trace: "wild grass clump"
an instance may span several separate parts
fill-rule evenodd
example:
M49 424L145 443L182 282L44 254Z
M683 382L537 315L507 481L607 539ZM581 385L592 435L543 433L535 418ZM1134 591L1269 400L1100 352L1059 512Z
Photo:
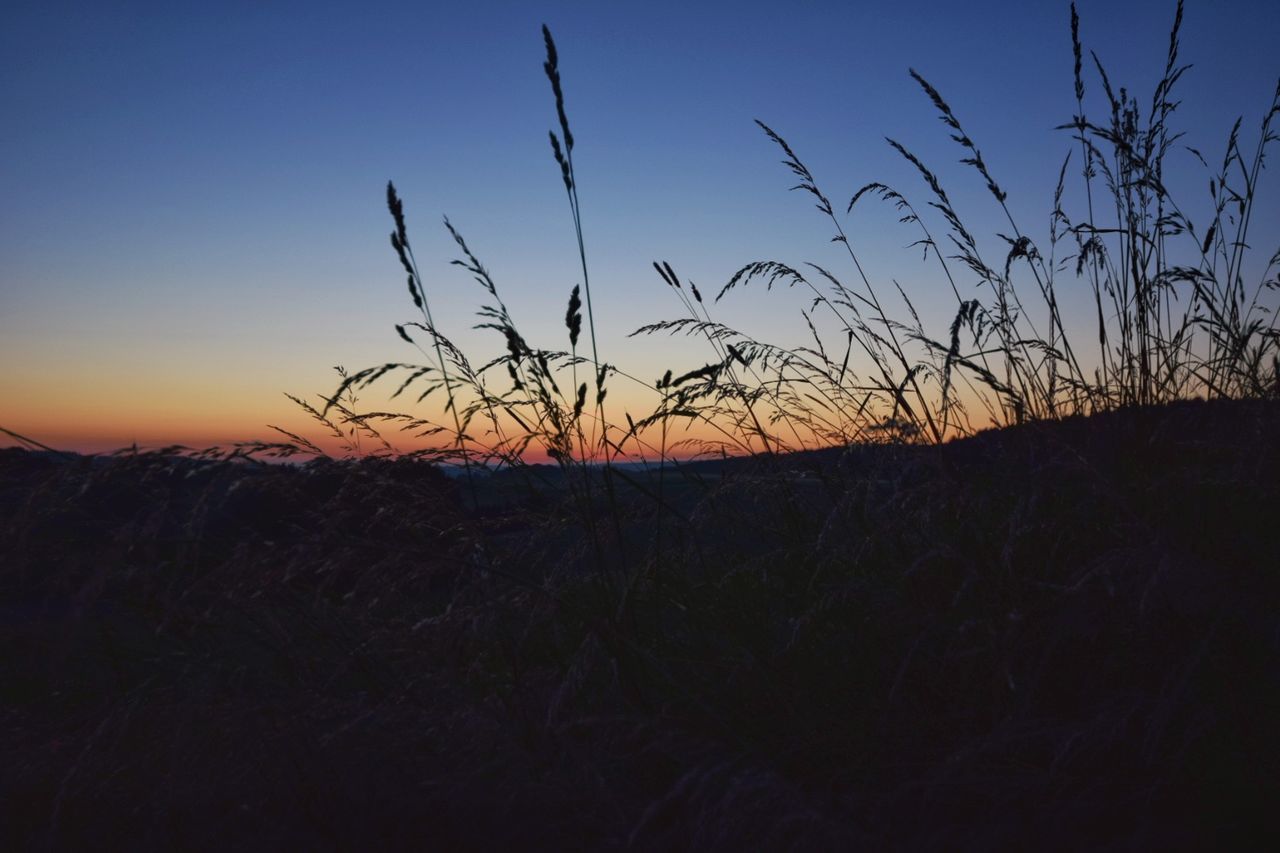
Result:
M531 450L566 465L658 458L699 450L737 455L887 441L938 443L988 427L1192 398L1274 397L1280 390L1280 337L1275 316L1279 251L1250 282L1250 230L1267 147L1277 139L1271 123L1280 108L1280 88L1262 117L1253 150L1245 149L1238 119L1216 169L1196 148L1186 148L1208 171L1209 207L1196 226L1186 202L1174 196L1165 177L1183 135L1174 128L1177 85L1189 68L1180 59L1183 6L1178 2L1162 75L1146 102L1113 83L1095 54L1086 58L1075 8L1071 7L1074 113L1058 128L1070 134L1070 148L1059 168L1047 236L1038 237L1017 222L993 167L941 92L913 69L911 73L1007 223L996 255L967 227L940 177L900 140L886 140L923 179L924 204L906 190L871 181L837 206L786 138L761 121L758 126L781 150L786 165L848 256L849 277L834 268L761 259L742 266L709 301L665 260L653 267L682 303L686 316L645 325L635 335L693 335L707 340L713 360L699 368L669 371L653 386L603 360L596 337L570 126L557 49L545 27L546 64L560 130L549 135L574 223L583 279L567 299L568 350L533 347L519 331L487 270L446 219L462 256L454 262L472 275L486 294L478 326L498 332L506 351L474 365L433 321L428 296L409 242L402 201L388 184L388 203L395 225L392 240L422 320L397 326L398 335L430 357L427 363L389 363L348 375L320 412L326 416L344 394L396 375L402 378L392 398L419 387L418 402L443 390L443 422L384 412L364 413L361 426L385 420L435 443L429 455L467 465L519 465ZM909 293L868 278L841 218L867 197L890 202L956 303L954 319L942 333L924 328ZM810 343L790 346L760 341L713 320L710 307L734 290L760 284L802 289ZM641 384L656 396L652 413L612 427L604 410L609 378ZM1094 307L1094 330L1067 327L1058 298L1064 287L1087 289ZM698 421L718 438L672 447L668 439L673 424ZM584 298L591 353L578 354ZM1065 202L1073 174L1083 203L1074 211ZM493 377L505 376L510 390L495 392Z

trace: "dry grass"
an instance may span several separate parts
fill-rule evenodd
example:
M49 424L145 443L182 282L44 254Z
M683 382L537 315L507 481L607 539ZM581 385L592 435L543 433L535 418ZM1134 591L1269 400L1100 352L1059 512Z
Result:
M436 453L460 462L519 466L526 451L538 450L567 466L669 458L674 453L771 453L885 440L939 443L983 428L1191 398L1260 398L1280 393L1280 331L1276 327L1278 253L1251 284L1245 280L1250 233L1266 149L1277 138L1271 124L1280 108L1280 87L1261 119L1254 148L1246 153L1237 121L1217 170L1196 150L1188 149L1204 166L1211 197L1197 229L1187 202L1170 194L1165 177L1181 136L1173 125L1177 85L1188 68L1180 62L1182 3L1177 4L1165 66L1147 106L1111 81L1096 56L1087 75L1079 19L1071 8L1075 111L1059 129L1071 135L1052 202L1049 233L1041 238L1020 226L974 137L936 87L910 71L1008 225L996 238L998 256L966 226L939 176L899 140L886 140L921 176L926 201L920 206L908 191L872 181L857 191L843 209L847 216L862 199L879 198L892 205L956 303L954 319L942 335L925 328L907 291L868 278L835 205L790 142L763 121L758 125L783 153L783 163L823 218L831 239L847 250L849 272L770 259L747 263L718 291L714 303L752 284L800 289L807 303L801 310L812 340L798 345L760 341L713 320L710 303L666 261L653 266L684 308L685 316L643 326L634 335L691 335L707 340L712 359L700 368L671 370L654 386L603 360L597 341L564 89L554 41L543 31L559 130L549 135L573 218L584 279L569 298L569 351L531 346L498 295L498 286L452 225L461 265L484 289L480 327L496 330L506 350L475 368L431 320L428 295L409 246L402 202L389 186L393 244L408 275L410 292L425 321L396 327L401 337L436 357L426 364L390 363L350 375L327 403L397 373L404 378L395 395L424 382L423 397L445 388L444 420L433 424L404 414L367 413L361 425L391 419L420 437L449 438ZM649 415L611 426L604 407L609 379L642 385L656 400ZM1096 310L1095 328L1067 328L1057 296L1064 287L1089 291ZM667 444L670 426L698 420L718 438L692 446ZM591 358L578 355L582 300L584 295ZM492 391L494 373L512 383L507 393ZM1081 210L1068 210L1067 197L1079 197ZM579 369L590 366L591 381L580 381Z
M1068 215L1063 163L1047 242L1040 246L1010 218L1003 257L990 257L956 212L941 179L902 142L889 142L922 176L928 203L881 183L868 183L843 209L878 196L917 234L958 306L942 335L925 330L907 295L864 276L836 206L782 135L760 124L849 256L850 273L765 259L744 265L710 300L666 262L653 265L686 314L636 333L698 335L712 353L708 363L645 382L606 362L596 339L560 57L544 32L559 133L550 138L576 229L584 280L567 295L564 349L537 347L522 335L493 277L451 224L459 265L481 288L480 324L502 340L497 355L474 362L435 324L398 193L388 185L393 244L419 317L396 331L422 358L350 372L321 404L297 400L352 458L333 461L307 436L196 454L169 451L87 459L54 452L0 451L0 710L10 847L64 849L120 838L136 849L314 846L649 849L1201 847L1269 829L1269 787L1280 768L1275 706L1277 581L1271 525L1280 506L1274 259L1251 289L1240 273L1275 102L1265 116L1255 154L1245 156L1236 127L1212 184L1211 226L1198 232L1162 181L1179 60L1180 3L1164 73L1146 113L1097 66L1105 120L1086 114L1083 48L1074 11L1075 113L1067 124L1086 210ZM755 340L714 319L718 299L756 286L800 288L811 341L792 347ZM912 72L997 206L1010 213L993 169L940 92ZM1064 286L1088 287L1097 311L1096 352L1074 344L1056 298ZM614 382L641 383L655 395L650 415L610 425L604 403ZM428 415L363 410L360 394L395 377L391 398L441 404ZM668 441L672 425L687 418L707 423L721 438L697 449ZM397 454L398 431L433 440L432 450ZM304 465L262 465L257 456L318 456ZM675 463L688 450L719 451L720 459ZM462 466L453 479L428 461ZM555 464L527 464L535 448Z
M493 505L472 511L462 483L414 461L316 462L300 468L136 455L94 461L9 450L0 455L4 749L10 847L80 848L105 834L139 849L363 843L373 833L389 846L637 848L994 847L1070 840L1070 845L1196 846L1229 829L1263 832L1276 760L1275 707L1263 685L1274 678L1277 587L1269 523L1280 506L1277 404L1222 402L1144 408L995 432L940 447L897 445L774 462L745 460L667 483L668 510L656 521L651 496L619 490L624 541L635 568L601 574L565 485L522 498L523 477L485 479Z

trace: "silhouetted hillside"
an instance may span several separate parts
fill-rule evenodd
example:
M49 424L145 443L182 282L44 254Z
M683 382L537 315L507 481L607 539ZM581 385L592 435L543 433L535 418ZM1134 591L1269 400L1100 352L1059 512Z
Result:
M1131 410L995 431L943 446L879 446L700 464L608 482L606 475L536 478L473 511L466 482L410 461L265 466L140 455L101 460L0 450L0 740L6 847L172 849L348 847L708 849L1204 847L1270 833L1270 792L1279 772L1280 584L1273 526L1280 506L1280 404L1218 401ZM598 514L594 538L581 513L584 497Z

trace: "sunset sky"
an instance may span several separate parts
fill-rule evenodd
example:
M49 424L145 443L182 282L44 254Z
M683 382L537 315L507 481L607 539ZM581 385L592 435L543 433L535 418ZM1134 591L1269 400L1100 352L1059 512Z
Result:
M284 393L315 399L336 387L335 364L353 369L416 357L392 326L416 318L388 237L385 182L396 181L438 323L479 364L503 350L499 336L470 330L484 294L451 261L457 253L441 223L446 214L487 267L530 344L565 349L564 304L581 277L568 205L546 137L557 117L543 69L542 23L555 34L561 57L602 356L646 381L703 365L712 355L694 340L626 337L640 325L680 316L680 306L650 266L661 259L711 293L749 260L813 261L849 273L823 221L753 122L757 117L785 136L841 210L858 186L880 179L925 202L921 181L883 139L898 138L937 171L971 229L995 246L1003 219L907 71L913 66L941 90L981 149L1026 231L1043 238L1069 133L1053 130L1075 112L1068 3L1019 0L900 3L483 2L18 2L5 5L0 45L0 425L53 446L86 451L180 443L196 446L270 437L269 423L320 436ZM1280 3L1194 0L1187 5L1181 58L1194 66L1181 83L1176 125L1214 163L1237 116L1249 151L1276 86ZM1175 2L1080 1L1081 34L1117 85L1128 85L1146 103L1163 66ZM871 279L891 290L895 278L916 300L927 326L946 329L955 301L889 207L868 202L844 222ZM715 317L762 339L789 346L806 343L799 293L758 289L726 295ZM1264 184L1253 232L1269 257L1280 234L1280 187L1273 167ZM1172 190L1206 217L1208 176L1189 154L1177 152ZM610 402L638 417L652 410L654 396L618 381ZM1097 75L1090 73L1087 98L1101 112ZM1068 317L1085 312L1083 289L1067 306ZM364 393L361 404L383 409L386 394Z

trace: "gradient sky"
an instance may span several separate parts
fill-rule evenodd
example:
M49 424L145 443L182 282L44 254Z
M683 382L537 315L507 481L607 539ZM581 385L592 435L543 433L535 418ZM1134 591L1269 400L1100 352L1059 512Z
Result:
M751 260L815 261L846 271L823 223L751 120L761 118L786 137L841 208L857 186L882 179L925 201L918 179L882 139L893 135L934 166L971 229L994 241L997 211L906 71L914 66L943 92L980 147L1026 230L1042 239L1069 134L1052 129L1074 113L1068 3L1019 0L902 3L428 2L8 3L0 51L0 425L53 445L88 451L176 442L201 445L270 436L268 422L316 433L283 392L309 397L334 390L334 364L357 368L416 355L394 335L393 323L416 319L387 236L384 182L399 186L438 322L479 363L503 350L494 334L468 332L482 295L465 274L447 264L456 254L440 223L447 214L492 273L527 340L564 349L563 313L569 289L581 278L568 208L545 135L555 122L539 26L552 27L561 56L603 357L646 379L700 366L712 356L693 342L625 338L641 324L680 316L679 305L649 265L663 259L711 292ZM1276 87L1280 3L1192 0L1185 16L1182 59L1195 65L1181 83L1178 125L1211 160L1220 158L1231 121L1243 114L1247 148ZM1148 99L1163 66L1174 3L1081 1L1082 37L1116 81ZM875 281L899 280L917 299L928 325L945 327L955 300L906 244L913 239L886 207L867 204L845 226ZM804 343L798 293L759 291L727 296L716 318L778 344ZM1253 231L1268 257L1280 232L1280 187L1268 173ZM1207 174L1179 152L1175 187L1193 211L1207 211ZM654 400L618 385L610 394L638 417ZM383 408L375 388L363 402Z

